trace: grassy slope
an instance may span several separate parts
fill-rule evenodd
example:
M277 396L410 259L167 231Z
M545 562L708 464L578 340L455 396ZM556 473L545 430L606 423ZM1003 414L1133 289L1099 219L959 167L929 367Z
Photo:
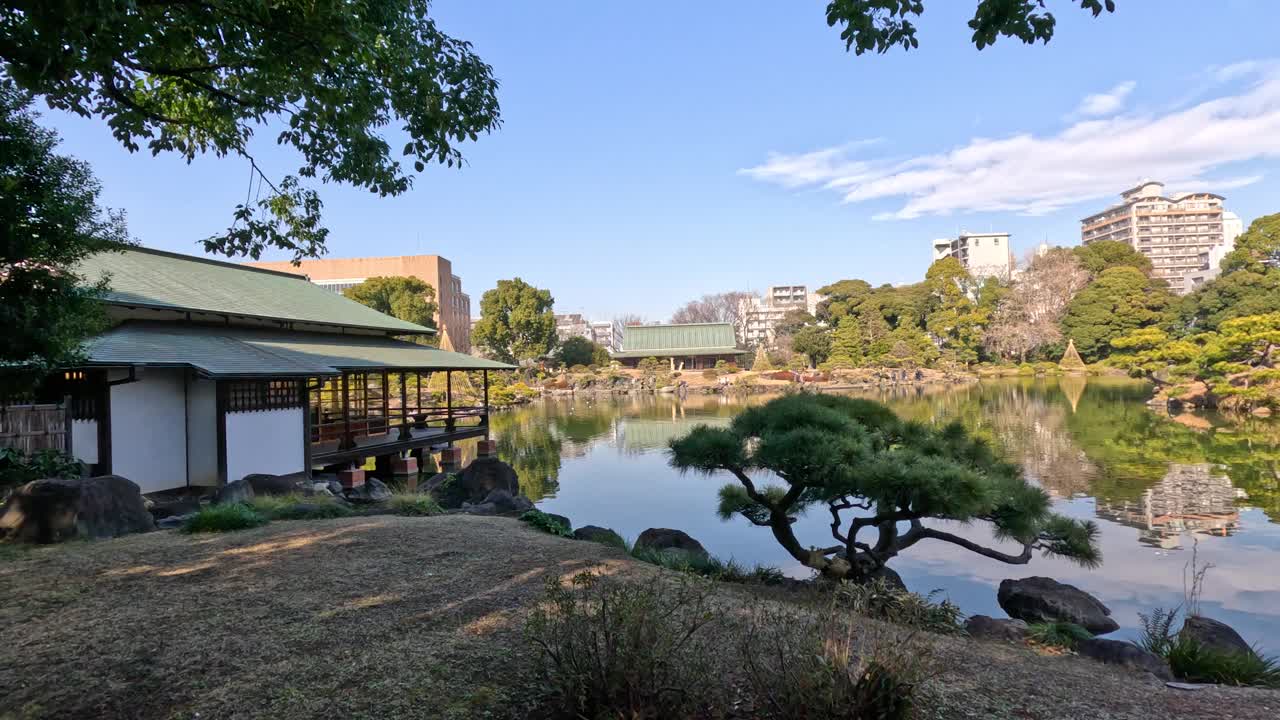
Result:
M521 635L522 614L540 595L545 575L565 576L592 567L620 573L658 572L609 547L551 537L508 519L461 516L412 518L386 516L282 523L216 536L188 536L170 532L6 553L0 561L0 688L0 718L51 717L150 718L271 718L521 717L530 694L519 686L531 667ZM1026 649L938 637L935 648L949 671L930 688L925 715L940 717L1076 718L1280 717L1280 692L1218 688L1190 693L1166 689L1137 675L1077 658L1042 657ZM727 601L740 602L741 587L724 585Z

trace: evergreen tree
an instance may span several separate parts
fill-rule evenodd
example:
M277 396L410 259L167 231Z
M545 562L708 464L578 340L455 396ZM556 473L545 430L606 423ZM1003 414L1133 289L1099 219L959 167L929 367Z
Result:
M516 362L544 357L554 349L556 342L556 323L553 311L554 299L549 291L533 287L518 277L510 280L499 280L496 288L485 292L480 302L481 318L471 333L473 342L488 351L491 356L505 362Z
M765 372L772 371L774 368L764 344L762 343L757 346L752 365L751 370L758 372Z
M980 306L976 299L974 280L955 257L935 261L927 271L925 284L930 294L925 317L925 327L938 343L942 352L956 362L967 364L977 360L985 326L990 315L990 309Z
M864 580L874 575L899 554L925 539L945 542L1007 564L1026 564L1037 550L1048 556L1063 556L1089 567L1100 563L1096 524L1053 514L1049 494L1025 480L1019 467L1002 461L986 443L969 435L958 423L940 428L900 420L888 408L870 401L839 396L803 394L779 398L739 414L726 429L701 426L671 444L672 464L683 470L731 474L735 479L720 490L719 512L724 519L739 514L755 525L769 528L777 541L795 560L834 579ZM1019 550L1007 553L924 523L928 520L988 523L998 538L1018 544ZM811 507L821 507L831 513L834 545L826 546L803 542L796 536L796 518ZM761 485L760 471L769 471L779 482Z
M833 367L848 369L862 365L865 359L861 327L856 317L848 315L841 320L832 334L831 350L828 361Z
M385 314L429 328L436 328L435 315L438 309L435 289L417 277L394 276L390 277L373 277L343 291L344 296ZM414 336L414 340L423 344L435 345L439 343L439 335L427 336Z
M1094 362L1110 354L1112 340L1137 329L1157 324L1163 319L1163 313L1171 299L1169 293L1137 269L1129 266L1119 266L1105 270L1073 299L1062 319L1063 336L1073 340L1084 361Z

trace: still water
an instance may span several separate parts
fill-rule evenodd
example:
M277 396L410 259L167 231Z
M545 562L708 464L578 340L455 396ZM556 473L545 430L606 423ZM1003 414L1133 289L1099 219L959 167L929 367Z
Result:
M996 602L996 587L1002 578L1046 575L1082 588L1106 602L1123 629L1111 637L1135 638L1139 611L1179 605L1184 598L1184 571L1196 547L1200 563L1212 563L1202 604L1204 614L1227 622L1269 652L1280 653L1280 421L1255 421L1231 425L1203 416L1172 418L1154 413L1143 404L1150 391L1146 385L1121 379L1004 380L957 387L916 388L862 394L888 404L903 417L933 423L958 421L988 439L1053 496L1057 512L1098 522L1104 565L1089 571L1064 560L1036 558L1027 566L1009 566L940 542L922 542L891 563L912 590L926 592L936 587L970 614L1003 615ZM715 515L717 489L731 478L681 474L667 465L666 444L699 424L724 425L746 405L766 402L764 395L747 398L646 396L541 401L492 418L501 457L516 466L525 490L541 509L569 516L575 524L610 526L631 540L648 527L673 527L689 532L718 557L776 566L799 578L810 574L775 543L770 533L739 518L723 522ZM818 508L799 520L797 534L806 544L830 544L826 512ZM992 541L981 526L952 529L977 540Z

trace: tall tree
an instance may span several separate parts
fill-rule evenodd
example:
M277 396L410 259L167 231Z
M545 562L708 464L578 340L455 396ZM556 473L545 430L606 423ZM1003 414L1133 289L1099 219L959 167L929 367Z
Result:
M1139 252L1126 242L1110 240L1105 240L1077 246L1072 249L1082 267L1095 277L1107 269L1115 267L1133 267L1149 277L1153 271L1153 265L1151 259Z
M847 314L831 333L831 347L828 362L832 365L839 368L850 368L862 365L865 359L865 350L861 327L856 317Z
M1058 343L1061 339L1060 321L1069 303L1089 282L1089 275L1073 252L1064 248L1054 248L1041 255L1034 257L1023 272L1018 276L1009 292L998 304L984 335L984 345L994 354L1005 358L1025 361L1029 355L1042 348Z
M557 356L560 362L566 367L601 365L606 365L609 361L609 355L606 349L596 343L581 336L572 336L561 342L557 350Z
M556 325L553 309L554 299L548 290L536 288L518 278L498 281L496 288L485 292L480 302L481 318L472 330L472 341L497 359L506 362L516 362L544 357L554 349L556 342Z
M128 242L123 213L105 211L98 203L101 188L87 163L54 152L60 139L54 132L41 128L30 108L31 97L0 78L0 238L0 327L4 327L4 341L0 345L0 395L22 392L56 368L72 364L81 357L83 339L106 325L106 317L96 299L103 286L88 286L74 268L89 255L117 248Z
M701 323L715 323L722 322L731 324L734 328L736 341L740 347L745 345L745 335L748 304L758 296L754 293L743 291L731 291L705 295L698 299L687 302L673 313L670 322L674 324Z
M925 319L925 326L945 355L958 362L967 364L977 360L983 330L988 319L989 311L980 306L977 300L978 290L975 281L955 258L946 258L934 262L927 271L925 284L929 292L929 299Z
M346 297L388 315L429 328L436 329L435 315L438 309L435 289L417 277L392 276L388 277L372 277L344 291ZM440 341L437 335L427 336L414 336L414 340L423 344L436 345Z
M1062 334L1073 340L1082 357L1089 362L1094 362L1107 356L1111 350L1111 341L1135 330L1157 324L1164 319L1163 314L1171 299L1167 290L1135 268L1126 265L1105 270L1071 301L1062 319Z
M859 55L871 51L883 53L897 46L907 50L918 47L915 24L910 20L924 13L924 0L831 0L826 9L828 26L841 25L841 38L848 49ZM979 0L973 17L967 25L973 32L971 40L980 50L992 44L1000 37L1014 37L1029 45L1039 41L1047 43L1055 32L1056 18L1046 8L1046 0ZM1115 0L1073 0L1077 4L1097 18L1103 11L1114 12Z
M0 60L18 85L43 97L51 107L106 120L118 142L133 152L145 144L152 153L175 152L189 161L202 153L245 158L251 177L245 203L234 208L234 222L224 234L203 241L207 250L257 258L266 246L292 251L295 259L322 254L327 233L320 220L321 200L306 180L346 183L386 196L407 192L413 181L399 156L421 173L427 164L462 165L458 144L499 127L499 111L492 69L473 53L470 43L445 35L428 15L430 0L205 0L168 0L80 2L76 0L0 0ZM295 174L270 178L251 155L250 140L258 129L276 132L275 142L292 146L304 159ZM386 130L394 125L407 140L402 148L392 146Z
M859 581L873 577L898 555L924 540L948 543L990 559L1009 564L1026 564L1035 552L1065 557L1088 567L1100 563L1096 524L1054 514L1048 493L1025 480L1019 467L1003 461L986 443L969 435L958 423L939 428L902 421L889 409L871 401L831 395L800 394L780 398L740 413L726 429L701 426L671 444L672 464L681 469L727 474L735 478L721 489L719 512L725 519L738 515L766 529L795 560L831 578ZM830 512L832 545L824 546L797 538L795 519L812 506ZM927 522L934 520L989 523L995 536L1013 548L978 543ZM761 470L777 481L762 485Z
M827 330L817 326L811 325L802 328L791 336L790 346L793 351L807 357L809 366L814 367L826 360L831 350L831 337Z

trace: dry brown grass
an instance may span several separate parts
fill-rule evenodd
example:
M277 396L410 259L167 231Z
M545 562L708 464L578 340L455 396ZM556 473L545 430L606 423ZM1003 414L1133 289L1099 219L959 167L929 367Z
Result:
M0 718L284 718L449 718L524 717L533 699L530 650L522 638L524 617L541 596L545 575L569 577L585 569L624 574L664 572L627 559L621 550L541 534L514 520L465 516L418 518L384 516L290 522L211 537L168 532L2 553L0 563ZM1026 648L940 637L930 639L946 672L928 687L920 708L925 716L941 718L1280 718L1280 692L1240 689L1173 691L1133 673L1074 657L1043 657ZM743 606L753 589L725 584L717 590L728 606Z

